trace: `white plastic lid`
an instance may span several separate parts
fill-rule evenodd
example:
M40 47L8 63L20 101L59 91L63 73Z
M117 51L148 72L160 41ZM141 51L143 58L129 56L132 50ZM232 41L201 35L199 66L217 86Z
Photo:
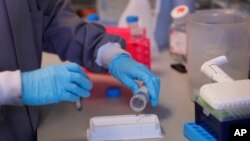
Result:
M218 110L232 110L246 108L250 107L250 92L249 94L250 88L250 80L246 79L248 80L241 80L230 82L224 82L208 84L202 86L200 90L200 97L210 105L213 109Z
M189 8L185 5L180 5L176 7L171 11L171 14L172 18L176 19L185 17L189 12Z

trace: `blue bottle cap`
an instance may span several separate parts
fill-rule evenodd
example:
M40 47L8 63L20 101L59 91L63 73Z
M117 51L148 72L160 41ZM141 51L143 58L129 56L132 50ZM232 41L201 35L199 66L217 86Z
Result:
M100 18L98 14L89 14L87 17L87 21L90 22L96 22L100 20Z
M110 87L106 89L106 96L109 98L115 98L120 96L121 94L121 89L118 87Z
M138 16L128 16L126 19L127 23L129 23L138 22L139 18Z

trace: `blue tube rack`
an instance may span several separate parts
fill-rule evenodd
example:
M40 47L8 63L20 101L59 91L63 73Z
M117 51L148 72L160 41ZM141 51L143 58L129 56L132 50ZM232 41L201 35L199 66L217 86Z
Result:
M196 124L194 123L196 122L188 122L190 123L185 123L184 126L184 135L188 140L193 141L217 141L214 137L210 135L207 131L200 126Z

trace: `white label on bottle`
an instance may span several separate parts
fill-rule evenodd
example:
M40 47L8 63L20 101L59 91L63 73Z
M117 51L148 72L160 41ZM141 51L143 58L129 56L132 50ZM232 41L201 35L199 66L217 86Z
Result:
M186 34L182 32L176 31L172 31L170 34L170 51L175 54L186 55L187 53L187 43Z

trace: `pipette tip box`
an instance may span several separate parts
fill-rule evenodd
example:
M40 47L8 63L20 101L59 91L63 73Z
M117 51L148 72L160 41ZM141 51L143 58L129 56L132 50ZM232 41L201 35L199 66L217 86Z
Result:
M120 140L141 139L158 138L162 138L163 134L158 117L156 115L152 114L145 114L143 115L128 115L108 116L94 117L90 119L90 126L88 130L87 131L88 137L88 141L92 141L111 140L109 141Z
M218 141L229 141L230 137L233 135L232 132L235 128L240 127L250 127L250 116L246 117L244 116L242 117L240 116L232 118L226 118L222 120L219 120L212 112L208 112L207 108L210 108L208 107L204 107L199 104L200 103L195 102L195 123L203 128Z

